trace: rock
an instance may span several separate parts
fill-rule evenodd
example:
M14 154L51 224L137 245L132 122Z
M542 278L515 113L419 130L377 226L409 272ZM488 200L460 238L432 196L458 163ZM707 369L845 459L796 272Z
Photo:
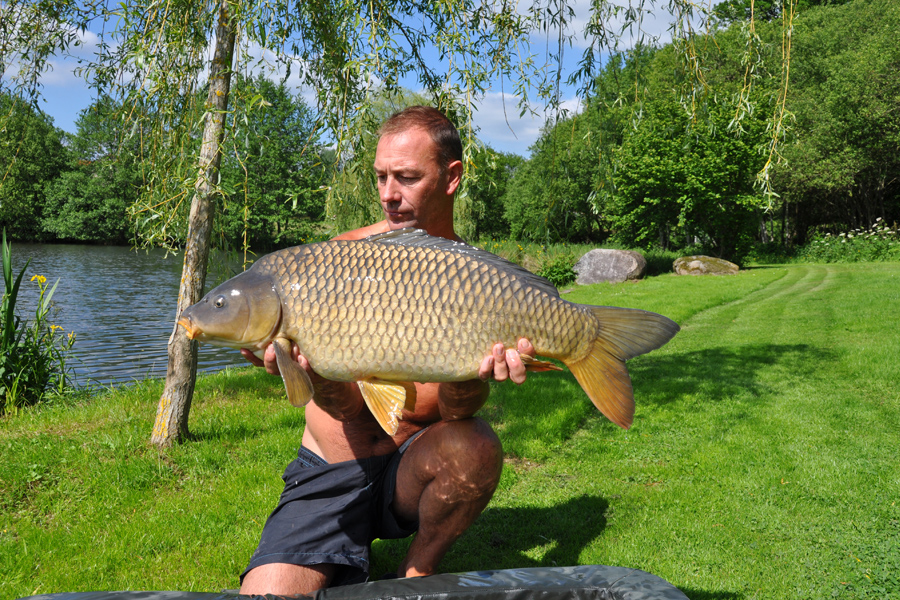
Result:
M680 257L674 261L673 266L674 271L679 275L730 275L738 273L739 269L738 265L722 259L700 255Z
M645 272L647 264L644 258L640 253L632 251L607 249L596 249L588 252L576 263L573 269L578 275L577 283L583 285L604 282L617 283L641 278Z

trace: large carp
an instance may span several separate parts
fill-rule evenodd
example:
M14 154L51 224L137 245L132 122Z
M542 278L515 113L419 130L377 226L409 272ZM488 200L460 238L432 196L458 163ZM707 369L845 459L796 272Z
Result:
M289 248L263 256L249 269L212 290L201 301L185 310L179 321L191 338L223 346L249 349L258 354L272 341L291 404L302 407L313 397L313 387L307 373L290 359L291 341L295 342L315 372L331 380L357 381L369 409L388 433L395 434L402 409L413 407L415 388L407 382L449 382L476 379L481 362L497 341L514 348L522 336L531 341L538 355L561 360L571 371L597 408L613 422L626 429L633 423L634 395L624 361L662 346L678 332L678 325L664 316L640 310L582 305L564 301L551 282L488 252L460 243L430 236L420 230L404 229L354 241L330 241ZM523 357L529 370L559 369L555 365Z

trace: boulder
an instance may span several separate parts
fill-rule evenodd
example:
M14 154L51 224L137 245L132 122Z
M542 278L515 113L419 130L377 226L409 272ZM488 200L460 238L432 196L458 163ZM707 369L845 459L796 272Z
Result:
M738 265L722 259L700 255L680 257L674 261L673 268L676 274L681 275L730 275L738 273L739 269Z
M644 258L640 253L632 251L607 249L596 249L588 252L576 263L573 269L578 275L576 283L584 285L602 282L618 283L641 278L645 272L647 264Z

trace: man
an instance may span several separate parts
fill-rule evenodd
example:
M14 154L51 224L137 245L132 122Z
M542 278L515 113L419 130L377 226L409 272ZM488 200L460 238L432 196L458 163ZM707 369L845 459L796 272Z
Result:
M497 344L482 362L478 381L418 384L415 412L404 411L396 436L385 434L366 407L355 383L327 381L314 373L295 345L294 358L309 372L317 393L306 409L306 424L298 457L284 472L285 488L278 505L264 527L261 542L242 578L241 594L299 594L330 586L364 581L368 574L369 545L374 538L393 539L416 535L396 574L403 577L431 575L450 547L486 507L498 483L502 466L502 450L497 436L483 420L471 417L485 402L489 389L486 379L525 381L525 368L518 353L534 355L534 347L523 338L515 351ZM453 199L462 177L462 148L457 129L440 111L417 105L394 115L382 126L374 165L385 221L343 234L334 239L355 239L407 227L422 228L432 235L458 240L453 225ZM273 348L268 348L263 363L244 350L249 360L277 374Z

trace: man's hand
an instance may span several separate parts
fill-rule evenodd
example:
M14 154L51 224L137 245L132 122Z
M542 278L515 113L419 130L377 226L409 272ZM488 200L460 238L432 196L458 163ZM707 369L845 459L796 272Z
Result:
M519 338L516 349L506 349L502 343L495 344L492 349L492 353L484 358L479 369L479 379L486 380L492 377L498 381L503 381L508 378L517 384L523 383L526 378L526 368L519 355L523 354L534 357L536 352L530 341L525 338Z
M274 345L270 344L266 347L263 359L260 359L248 349L240 349L241 354L249 361L256 366L264 367L269 374L280 376L281 374L277 362ZM300 350L296 343L292 343L291 348L291 359L299 364L309 375L314 385L324 380L314 372L305 356L301 355Z
M265 368L268 373L274 375L280 375L275 352L274 345L270 344L266 347L263 359L258 358L253 352L247 349L240 349L241 354L250 362L256 366ZM308 372L310 372L308 361L302 362L298 345L292 343L291 350L291 359L299 363Z

